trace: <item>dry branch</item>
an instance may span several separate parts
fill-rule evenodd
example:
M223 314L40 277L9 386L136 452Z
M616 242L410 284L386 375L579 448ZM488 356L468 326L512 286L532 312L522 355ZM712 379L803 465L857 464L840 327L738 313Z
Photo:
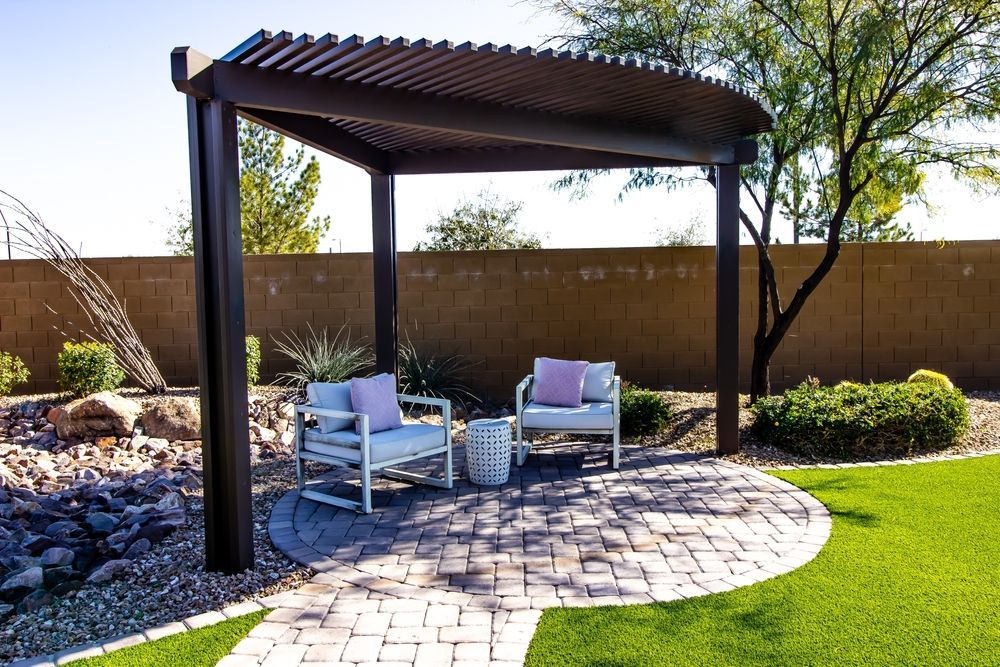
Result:
M0 221L7 235L5 242L12 248L48 263L69 281L71 294L90 322L95 334L83 333L92 340L111 344L115 351L116 360L130 378L142 389L151 393L163 393L166 389L165 381L128 318L124 301L119 301L105 280L82 261L78 253L58 234L46 226L39 216L18 199L0 189ZM45 303L50 312L57 312Z

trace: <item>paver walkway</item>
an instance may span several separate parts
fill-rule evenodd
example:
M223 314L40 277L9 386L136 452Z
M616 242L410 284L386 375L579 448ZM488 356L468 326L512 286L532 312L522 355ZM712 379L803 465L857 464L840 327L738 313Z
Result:
M789 571L812 559L828 538L831 517L821 503L796 487L753 469L713 459L652 448L624 448L620 472L606 466L607 446L582 444L539 451L501 487L478 487L461 478L450 491L381 480L376 487L373 513L366 516L305 500L290 492L275 506L270 523L271 538L282 551L319 572L307 586L262 602L278 607L220 665L293 665L298 663L511 666L521 664L543 608L666 601L734 589ZM334 472L324 478L332 487L354 482L350 472ZM461 470L462 448L458 446L456 470Z

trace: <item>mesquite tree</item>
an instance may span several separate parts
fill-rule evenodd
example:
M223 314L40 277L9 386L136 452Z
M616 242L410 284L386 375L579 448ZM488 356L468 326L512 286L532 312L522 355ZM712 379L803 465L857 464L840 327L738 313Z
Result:
M462 200L450 214L439 213L438 220L425 227L425 232L430 235L430 240L416 243L414 251L451 251L470 250L533 249L541 248L541 239L532 232L522 231L518 219L523 203L507 200L482 190L475 201Z
M843 240L882 240L906 238L909 231L893 223L893 216L907 203L920 197L926 165L947 165L956 176L992 190L1000 184L1000 149L975 137L996 120L1000 102L1000 6L990 0L907 0L553 0L544 3L567 18L566 34L556 37L575 47L664 62L725 77L756 90L778 114L776 131L760 137L761 159L742 170L742 222L756 247L758 261L757 312L751 380L751 400L770 393L769 362L806 302L834 266ZM826 247L821 260L789 297L780 292L770 251L776 215L794 223L795 233L823 238ZM687 182L672 172L634 169L625 190L660 184L675 186ZM594 173L574 173L556 185L584 188ZM701 176L714 184L714 172L708 168Z
M3 239L7 245L34 258L44 260L68 280L70 293L90 322L93 332L84 334L87 338L112 345L117 362L129 377L142 389L151 393L163 393L167 387L164 379L128 318L125 302L118 300L107 283L81 259L79 255L62 237L47 226L39 215L14 196L0 190L0 226L6 233ZM56 312L45 303L50 312Z

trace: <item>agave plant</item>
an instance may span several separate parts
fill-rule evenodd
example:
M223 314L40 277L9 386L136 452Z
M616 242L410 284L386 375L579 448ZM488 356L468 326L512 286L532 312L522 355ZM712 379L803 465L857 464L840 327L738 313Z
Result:
M465 407L468 402L480 402L473 390L464 380L468 373L476 364L459 354L434 354L420 349L407 337L406 343L400 346L399 357L399 375L400 391L405 394L446 399Z
M347 325L342 326L333 338L329 338L326 327L318 333L308 324L309 333L304 340L295 333L283 333L284 340L275 338L276 349L294 361L296 366L295 370L278 374L278 379L284 383L302 390L306 384L316 382L342 382L371 367L374 362L374 357L368 346L362 343L352 343Z

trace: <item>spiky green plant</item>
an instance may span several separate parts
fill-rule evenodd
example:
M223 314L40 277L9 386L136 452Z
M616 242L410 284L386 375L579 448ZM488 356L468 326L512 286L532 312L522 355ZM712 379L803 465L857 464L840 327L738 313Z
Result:
M399 356L399 381L401 393L412 395L447 399L464 407L469 403L478 403L479 399L472 388L465 382L469 372L476 364L459 354L436 354L417 347L407 336L406 343L400 345Z
M368 346L360 342L352 343L347 325L342 326L331 340L325 327L318 333L308 324L309 333L303 341L295 332L283 334L283 339L275 338L276 350L294 361L297 366L293 371L278 373L278 380L301 391L306 385L315 382L342 382L366 370L374 364L374 357Z

